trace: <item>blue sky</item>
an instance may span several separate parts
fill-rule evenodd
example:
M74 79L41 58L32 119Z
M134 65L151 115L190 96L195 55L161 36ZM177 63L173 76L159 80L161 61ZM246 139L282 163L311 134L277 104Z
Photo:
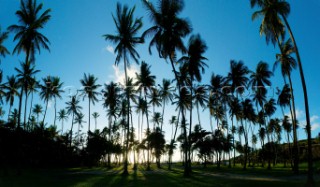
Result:
M114 46L103 39L102 34L115 34L115 27L111 15L115 11L117 0L97 0L93 1L85 0L37 0L44 3L44 8L52 8L52 18L41 32L48 37L51 42L50 48L52 52L42 51L36 58L36 68L42 71L36 77L41 78L48 75L59 76L64 83L66 93L63 94L64 100L58 101L57 106L58 110L65 107L65 103L68 99L68 93L80 88L80 80L84 73L91 73L98 77L100 85L112 81L119 81L123 75L123 66L113 67L115 56L112 52ZM209 46L205 56L209 59L207 63L209 67L203 76L203 83L208 83L212 72L226 76L229 69L230 59L243 60L250 69L254 70L257 63L262 60L268 62L272 68L278 49L271 45L267 46L264 37L259 36L259 28L260 20L252 21L250 16L253 12L248 1L220 0L186 0L184 10L180 16L188 18L192 24L194 33L199 33ZM320 133L320 121L319 117L320 107L320 100L318 96L320 92L319 75L316 71L320 69L319 47L317 43L320 39L320 18L317 13L320 9L320 4L319 0L299 1L290 0L291 13L288 19L293 31L300 50L309 95L310 113L312 117L313 137ZM164 59L159 59L154 48L154 55L150 56L147 49L148 43L136 47L142 59L151 65L152 73L156 75L158 84L165 78L174 78L170 66ZM19 8L20 0L0 0L0 24L3 30L12 24L16 24L18 20L14 13ZM296 70L292 73L298 118L303 124L305 119L303 97L299 72ZM24 60L24 53L19 55L9 56L2 60L0 67L4 72L4 76L15 74L14 67L19 67L20 61ZM150 21L140 0L122 0L121 3L131 6L137 5L135 15L143 18L143 31L151 26ZM101 128L108 124L101 103L97 103L91 110L99 112L101 116L98 120L99 127ZM272 80L274 88L283 86L283 79L278 68ZM203 126L209 130L209 114L205 110L201 115ZM13 33L4 44L11 52L16 44L13 40ZM53 123L53 107L49 107L46 121L49 125ZM167 108L165 116L166 123L174 112L174 107ZM132 63L129 75L133 76L139 66ZM87 98L82 103L84 113L87 119L88 115L87 104ZM171 130L169 125L165 123L166 137L170 138ZM306 138L304 131L299 129L299 138ZM70 129L71 120L70 118L64 129ZM37 96L34 103L43 103ZM15 107L19 101L16 97ZM280 109L276 115L281 116ZM2 106L7 110L9 105ZM94 124L93 118L91 124Z

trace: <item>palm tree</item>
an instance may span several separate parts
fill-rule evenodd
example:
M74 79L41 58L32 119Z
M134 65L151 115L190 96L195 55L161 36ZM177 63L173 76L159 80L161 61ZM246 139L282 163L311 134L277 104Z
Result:
M237 94L242 94L244 91L247 85L247 83L249 80L247 76L247 75L249 72L248 68L244 64L242 61L238 61L232 60L230 62L230 71L227 76L226 79L226 80L231 87L232 91Z
M21 88L19 96L19 108L18 127L20 127L20 120L21 114L22 102L23 94L25 94L25 111L24 122L24 126L25 128L26 114L26 110L28 91L29 85L33 82L33 78L36 73L40 72L39 70L35 70L35 67L29 62L25 63L21 63L21 69L15 68L18 74L17 75L18 81L20 82Z
M57 101L56 100L57 98L61 99L62 97L61 98L61 93L65 92L64 91L63 89L62 91L63 82L60 82L60 78L58 77L53 77L52 80L52 96L54 100L54 108L55 112L54 119L54 126L56 126L56 105Z
M235 135L234 136L235 132L234 119L235 115L237 118L241 115L241 107L239 99L235 97L233 97L233 98L229 100L229 112L231 120L232 125L231 129L232 129L233 142L234 152L233 162L233 166L235 166L235 137L234 139Z
M11 75L13 76L8 77L10 76L7 77L7 82L4 86L4 90L6 90L5 94L6 102L10 105L8 113L8 120L9 122L9 118L11 111L11 109L14 103L15 96L19 96L19 92L18 90L19 86L20 86L18 81L15 76Z
M84 114L80 112L80 113L77 114L74 120L74 123L77 124L78 124L78 130L77 134L78 138L78 142L80 142L80 128L84 127L82 125L82 123L87 123L82 119L84 118Z
M116 83L112 82L108 83L110 84L105 84L105 87L103 91L102 89L104 103L103 104L104 108L106 108L108 112L107 113L109 120L108 136L110 143L112 140L111 134L112 124L112 119L113 117L115 122L118 114L118 113L120 102L120 89ZM112 166L111 165L111 156L112 155L108 154L108 167Z
M205 42L201 39L200 35L192 35L189 40L188 49L188 55L186 56L181 57L178 61L178 63L186 63L188 68L188 72L192 81L190 83L191 97L193 97L193 81L195 80L199 82L201 82L202 77L201 74L203 74L206 66L207 67L208 67L206 63L204 61L208 59L203 56L203 55L207 49ZM189 137L189 143L190 141L192 125L192 116L193 102L191 102L190 113ZM191 145L188 145L189 153L189 169L191 169Z
M50 44L49 40L43 34L39 32L51 18L49 14L51 11L51 9L47 9L39 16L40 12L43 7L43 3L37 4L36 0L21 0L20 6L20 10L15 13L19 20L20 25L11 25L8 30L16 33L15 38L14 36L14 41L19 40L13 51L13 54L17 52L18 54L23 50L26 54L25 63L28 63L30 61L34 62L35 58L35 53L38 52L40 53L42 47L50 52L48 44Z
M280 64L282 76L284 77L285 84L286 82L286 77L288 78L289 82L290 89L288 91L290 92L289 107L290 105L291 116L293 127L293 142L294 166L293 170L297 173L299 170L298 171L299 164L298 166L299 160L298 144L297 133L296 115L295 108L295 103L293 91L293 84L291 78L291 74L292 70L296 68L297 64L296 60L291 56L294 51L291 40L290 39L286 41L286 42L279 45L281 53L276 55L277 60L276 61L274 65L274 69L276 68L278 64ZM290 103L291 100L291 105Z
M152 22L155 25L145 31L142 36L144 38L147 36L152 36L149 46L149 52L151 55L151 47L155 46L157 50L160 58L169 59L177 82L179 94L181 91L181 86L182 84L178 78L178 73L175 68L176 58L176 52L179 51L186 54L187 50L183 43L183 38L187 36L192 30L189 22L185 19L179 17L179 15L182 11L184 7L184 4L182 0L174 0L176 1L168 0L159 0L157 10L151 2L147 0L143 0L143 3L149 13ZM185 167L184 173L185 177L189 175L189 171L188 167ZM182 118L185 118L184 114L182 111ZM187 156L187 154L184 155Z
M0 56L5 57L5 56L10 54L10 53L7 48L3 45L4 41L8 38L8 32L1 32L1 26L0 29ZM0 62L1 64L1 60L0 58Z
M256 11L253 15L253 19L259 16L263 16L264 18L260 28L265 28L259 32L266 34L266 36L270 35L274 38L279 38L281 32L277 32L279 27L283 29L284 26L282 22L283 21L288 31L294 47L294 51L296 55L299 68L299 71L303 90L306 116L306 123L307 121L306 127L308 139L308 178L307 185L311 186L314 184L313 173L312 147L310 117L309 110L308 97L306 83L304 76L301 59L295 39L290 26L287 19L289 15L290 11L290 7L289 3L284 0L251 0L251 8L258 6L262 10ZM299 163L295 163L295 171L298 171L297 164ZM277 39L279 47L280 49L280 43L279 39Z
M292 131L292 125L289 121L289 117L285 115L282 121L282 126L285 131L287 134L287 141L289 148L290 149L288 149L291 166L292 168L292 153L290 141L290 134Z
M78 98L77 99L77 94L72 96L71 95L71 100L67 102L66 101L67 108L66 106L67 113L69 116L72 112L72 123L70 133L70 146L71 148L72 139L73 129L74 119L75 115L77 115L81 112L79 111L83 108L80 106L79 107L79 102L80 102Z
M68 115L66 110L65 109L61 109L58 113L58 120L61 121L62 121L61 132L61 134L63 134L64 126L64 121L68 119Z
M44 124L44 123L46 115L49 102L53 97L53 77L51 76L47 76L47 77L42 79L43 83L44 84L40 85L41 92L40 93L40 97L46 104L46 105L42 122L43 126Z
M28 88L28 97L31 93L31 100L30 104L29 115L28 119L32 118L31 117L33 104L34 93L38 92L39 83L34 76L31 80L31 81Z
M159 91L157 88L153 88L150 90L152 90L149 97L150 99L149 103L152 105L153 109L153 115L154 117L156 113L155 111L155 107L160 107L161 105L161 100L160 96ZM155 122L154 124L154 130L155 128Z
M127 85L128 78L127 73L127 67L129 64L128 57L130 56L137 64L139 56L138 52L134 49L136 45L143 42L141 38L137 36L138 33L142 26L142 18L136 18L134 19L133 15L135 8L130 9L124 4L123 8L119 2L117 5L116 18L113 14L113 19L117 29L117 35L112 35L108 34L104 36L107 41L110 41L116 44L115 53L118 53L114 64L118 65L122 58L124 62L125 76L125 85ZM126 152L124 160L124 169L123 174L126 175L128 174L128 145L129 141L127 141L126 148ZM129 140L129 112L127 112L127 140ZM130 102L129 100L129 96L127 93L127 99L128 103L127 107L127 111L129 111Z
M155 81L156 77L153 75L151 75L150 66L151 65L149 65L143 61L142 62L140 68L140 74L136 73L136 81L137 91L143 92L144 94L144 99L146 103L148 103L147 99L148 93L152 91L153 86L155 85ZM147 127L147 132L151 131L150 130L149 125L148 109L148 105L146 111ZM147 167L148 171L150 169L149 154L149 144L148 142L148 148L147 163Z
M203 110L206 106L208 102L207 88L206 87L202 85L198 85L195 89L194 100L196 106L198 118L198 122L201 128L201 124L200 115L199 106L203 108Z
M40 104L36 104L35 106L34 104L33 111L32 111L35 115L36 113L37 119L37 124L39 124L39 115L43 113L43 109L41 105Z
M91 114L90 111L91 101L93 105L98 101L97 95L98 97L99 93L98 91L97 93L97 89L102 85L97 84L97 78L93 76L95 75L88 74L88 77L85 73L84 76L84 78L80 80L81 83L83 87L82 92L83 98L88 97L89 109L89 115L88 113L89 118L88 129L88 133L90 130L90 118Z
M94 117L95 123L95 131L97 128L97 118L101 116L100 115L98 112L93 112L92 115L93 119Z
M162 85L159 85L160 89L160 95L162 102L162 116L164 116L165 109L165 105L170 101L172 101L173 95L173 88L171 86L171 81L168 79L163 79L162 81ZM162 119L161 126L160 130L162 131L163 123L163 117Z

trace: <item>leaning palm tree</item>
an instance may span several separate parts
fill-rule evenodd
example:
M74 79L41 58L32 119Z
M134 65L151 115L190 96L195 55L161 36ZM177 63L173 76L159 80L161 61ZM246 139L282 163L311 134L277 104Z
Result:
M200 113L199 108L200 106L203 110L205 108L208 102L208 98L207 91L208 91L206 87L202 85L198 85L195 89L194 100L196 106L198 119L198 123L200 126L201 127Z
M1 32L1 26L0 29L0 56L5 57L5 56L10 54L10 53L7 48L3 45L4 41L8 38L8 32ZM0 58L0 62L1 64L1 60Z
M80 102L78 98L77 99L77 94L72 96L71 95L71 100L67 102L66 101L67 108L66 106L67 113L68 115L72 114L72 119L71 124L72 122L70 133L70 140L69 144L70 144L69 146L71 147L72 140L73 128L75 115L77 115L81 112L79 111L83 108L80 106L79 107L79 102Z
M19 102L19 112L18 123L18 127L20 127L20 120L22 108L22 104L23 94L25 94L25 109L24 124L25 126L26 114L26 108L28 92L29 85L33 82L33 77L34 77L36 73L40 72L39 70L35 70L35 67L29 62L25 63L21 63L21 69L15 68L18 74L17 75L18 80L20 83L21 89L20 87Z
M82 92L83 98L88 97L88 101L89 107L88 106L89 112L88 117L89 115L88 128L88 133L90 130L90 118L91 114L90 111L91 101L93 105L98 101L97 95L98 97L99 93L98 91L97 93L97 89L102 85L97 84L97 79L94 75L88 74L88 77L85 73L84 76L84 78L80 80L81 83L83 87Z
M98 112L93 112L92 115L93 119L94 117L95 123L95 131L97 128L97 118L101 116L100 115Z
M188 52L183 43L183 39L192 31L191 26L189 22L185 19L179 17L179 15L182 11L184 7L184 4L182 0L159 0L157 8L148 0L143 0L143 4L144 4L147 10L154 25L143 33L143 37L149 36L153 37L152 38L149 45L149 52L151 55L151 47L155 46L157 50L160 58L169 59L178 85L179 93L181 92L180 87L181 89L182 84L178 77L178 73L175 66L176 62L176 55L177 51L184 53ZM184 174L187 177L190 173L188 167L185 167ZM184 113L182 113L182 117L185 118Z
M143 42L141 38L137 36L138 33L142 26L142 18L136 18L134 19L133 15L136 7L129 9L126 5L122 7L119 2L117 5L116 18L113 14L113 19L117 29L117 35L109 35L111 34L104 35L105 39L112 42L116 44L115 53L118 53L114 64L118 65L123 58L124 63L125 75L125 85L127 85L128 78L127 71L127 67L130 63L128 57L131 57L138 64L138 58L140 57L138 53L135 49L136 45ZM124 160L124 169L123 174L126 175L128 174L128 145L129 141L127 141L126 146L126 152ZM130 114L127 112L127 140L129 140L129 118ZM127 102L128 100L127 110L129 112L130 102L129 96L127 93Z
M264 33L266 35L266 39L269 35L269 38L273 39L273 43L278 42L279 48L281 44L280 44L279 38L282 34L283 37L284 24L288 31L294 47L294 51L296 55L298 64L301 81L304 95L305 110L306 116L306 122L307 122L306 126L308 141L308 178L307 185L314 185L313 173L312 146L311 133L311 129L308 98L307 88L299 52L293 33L287 19L289 15L290 11L290 4L284 0L251 0L251 8L258 6L262 10L256 11L253 15L253 20L259 16L263 16L263 20L260 28L260 34ZM295 163L295 171L298 172L298 163ZM298 159L296 157L295 162L298 162Z
M58 117L57 117L59 121L62 121L61 128L61 134L63 134L64 126L64 120L65 122L68 118L68 115L66 110L65 109L61 109L58 113Z
M11 109L14 103L14 100L16 96L19 96L19 90L18 92L19 86L20 86L18 81L15 76L11 75L13 76L8 77L10 76L7 77L7 83L4 85L5 95L6 102L9 103L10 108L9 106L8 116L8 120L9 122L10 112L11 114Z

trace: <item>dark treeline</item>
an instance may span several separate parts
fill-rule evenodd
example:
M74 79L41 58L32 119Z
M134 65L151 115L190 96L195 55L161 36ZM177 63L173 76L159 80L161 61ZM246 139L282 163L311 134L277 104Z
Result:
M49 50L50 42L40 31L50 19L50 9L43 9L43 4L39 4L34 0L21 0L21 8L15 13L19 20L18 25L13 24L4 32L0 32L0 53L3 58L11 53L3 44L9 34L14 34L15 47L12 54L25 53L25 59L16 69L16 74L8 77L4 80L2 70L0 75L1 117L0 137L1 161L3 168L16 167L18 172L21 167L46 167L91 166L102 164L111 167L112 163L117 164L123 163L123 174L128 174L129 158L133 156L133 168L137 170L137 165L142 163L149 169L153 161L161 168L161 160L166 160L170 170L173 156L179 146L185 177L192 174L191 162L200 161L205 164L215 162L219 168L223 160L228 162L231 168L236 162L242 164L245 170L248 166L260 165L269 169L277 163L281 162L291 167L296 174L299 170L299 162L308 160L308 184L313 184L312 150L319 151L319 141L311 138L311 131L307 92L297 44L287 19L290 12L290 4L283 0L250 0L251 7L258 10L252 14L252 18L262 20L260 27L260 34L265 36L267 44L271 42L278 50L273 63L274 71L278 66L284 81L283 87L277 89L277 98L268 98L269 87L273 86L270 79L274 74L267 62L262 61L258 62L256 68L251 70L240 60L231 60L229 72L225 76L213 73L209 83L202 83L202 75L208 68L208 60L205 56L207 48L205 40L198 34L193 34L191 23L188 19L179 17L185 6L183 0L159 0L157 7L147 0L141 0L151 19L152 27L142 31L142 18L135 18L134 9L118 3L113 18L116 29L115 35L107 34L102 37L107 41L115 44L116 64L123 63L125 74L124 86L113 82L102 85L98 85L98 78L91 74L85 74L80 81L83 87L68 98L62 97L64 83L57 76L49 76L39 79L36 64L36 51ZM152 74L149 63L139 60L140 56L135 47L149 42L149 53L155 48L160 58L169 63L174 75L174 80L163 79L161 85L156 86L156 77ZM298 124L293 88L295 84L290 77L295 68L299 70L303 88L305 101L307 145L298 144L297 134ZM97 129L97 120L101 114L91 111L91 105L103 104L109 123L102 129ZM140 72L134 77L129 77L127 72L128 65L133 62L140 65ZM54 102L54 121L49 123L46 119L49 100ZM169 123L172 127L171 140L166 142L163 127ZM163 119L167 107L172 106L177 109L170 119ZM80 105L80 98L88 99L88 111L84 111ZM66 107L57 111L56 101L61 99L65 100ZM44 105L33 103L34 94L39 94ZM209 110L208 119L201 119L200 114L201 110ZM72 129L63 129L64 124L69 117ZM2 106L5 102L9 107L6 117ZM281 109L283 116L274 116L277 108ZM84 123L88 125L87 133L81 133ZM211 131L202 127L210 122ZM61 130L56 129L58 121L62 126ZM91 116L94 120L94 131L91 122ZM187 45L183 42L185 38L189 38ZM137 115L138 121L134 121L133 115ZM83 120L87 112L88 121ZM18 102L18 108L12 107Z

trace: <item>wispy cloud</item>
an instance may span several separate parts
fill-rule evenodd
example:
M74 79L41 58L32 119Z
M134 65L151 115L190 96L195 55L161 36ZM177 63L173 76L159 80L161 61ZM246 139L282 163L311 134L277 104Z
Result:
M319 116L317 115L313 115L312 117L311 115L310 122L312 123L318 120L319 118Z
M311 126L311 130L314 131L320 128L320 123L313 123Z
M114 48L111 46L109 45L105 47L105 51L106 51L114 55L115 53L114 52Z
M116 83L120 83L120 84L124 85L125 81L125 74L124 69L120 66L121 67L113 65L114 73L113 79ZM135 65L131 65L130 68L127 69L128 77L133 78L137 77L136 76L136 72L137 73L139 72L138 68Z

